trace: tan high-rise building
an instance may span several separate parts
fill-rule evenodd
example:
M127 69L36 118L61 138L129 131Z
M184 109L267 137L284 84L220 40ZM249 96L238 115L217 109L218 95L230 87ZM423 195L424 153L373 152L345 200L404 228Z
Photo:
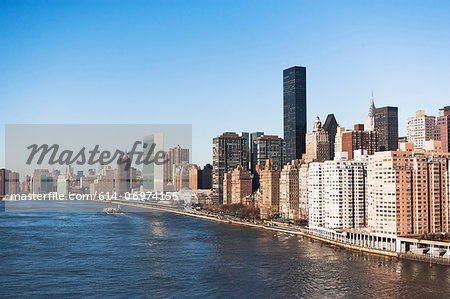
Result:
M449 154L423 151L400 151L378 152L369 157L368 168L368 226L376 232L381 234L405 236L412 235L421 235L427 233L450 232L449 213L450 208L449 181Z
M330 159L330 145L328 136L328 132L322 128L322 124L319 118L320 117L316 117L313 127L313 131L306 133L306 162L314 162L312 161L322 162Z
M342 136L345 131L346 131L345 128L341 127L338 127L337 130L335 137L334 152L342 152Z
M302 163L299 169L299 218L306 220L308 219L308 177L309 163Z
M271 160L267 160L265 164L265 168L260 172L260 191L261 195L260 208L260 217L263 219L269 219L279 214L280 178L280 173L273 165Z
M225 173L223 177L223 204L226 205L232 204L232 171L228 171L230 172Z
M199 172L199 167L196 165L192 165L190 179L189 177L189 182L191 190L198 190Z
M414 149L417 150L424 149L426 141L435 139L435 124L436 120L434 116L429 116L425 115L425 110L418 110L415 117L407 118L407 141L414 144Z
M231 200L232 204L244 204L246 196L253 194L252 193L252 176L249 170L245 169L243 166L239 165L232 171L231 182L232 182L231 187Z
M294 160L287 164L286 164L280 174L280 206L279 208L281 218L299 219L299 180L300 160Z

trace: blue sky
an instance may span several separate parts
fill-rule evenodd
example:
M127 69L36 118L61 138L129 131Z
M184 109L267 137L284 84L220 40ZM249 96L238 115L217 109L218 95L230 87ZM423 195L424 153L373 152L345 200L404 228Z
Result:
M35 123L188 123L193 125L193 162L203 165L212 159L212 138L224 131L263 131L269 134L282 135L282 70L293 65L307 66L308 128L318 114L323 120L328 113L334 113L340 125L350 128L356 123L363 123L367 115L370 93L374 91L376 106L394 105L399 107L400 134L404 135L406 118L414 115L416 109L425 109L427 114L436 115L439 108L450 104L450 4L442 1L150 1L0 1L0 82L1 124Z

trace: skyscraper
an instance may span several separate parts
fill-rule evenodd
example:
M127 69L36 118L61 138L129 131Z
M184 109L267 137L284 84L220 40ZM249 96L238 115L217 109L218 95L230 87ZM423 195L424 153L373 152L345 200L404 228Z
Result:
M374 117L375 129L378 133L378 136L380 151L393 151L397 150L398 146L398 107L393 107L388 106L386 107L376 108Z
M306 67L295 66L283 71L283 93L284 127L284 139L286 143L286 162L296 159L300 159L305 152L305 137L307 130L306 91Z
M273 135L263 135L255 140L254 142L256 146L256 158L255 163L252 167L254 170L256 165L264 165L267 159L271 159L274 166L281 171L283 167L285 160L285 143L283 139Z
M416 117L412 117L407 119L407 138L408 142L413 143L415 150L423 149L425 145L425 141L434 139L435 135L435 117L425 115L425 110L417 110L416 113Z
M222 204L223 200L223 182L224 174L233 169L238 165L243 165L246 169L248 166L248 147L245 138L233 133L225 133L213 139L213 200L214 204Z
M257 152L257 146L255 142L258 138L264 135L264 132L255 132L250 134L249 154L250 156L250 169L253 175L257 171L255 170L255 166L257 163L257 156L256 158Z
M375 108L373 96L373 92L372 91L371 102L369 109L368 116L368 117L365 123L364 128L365 131L373 131L375 128Z

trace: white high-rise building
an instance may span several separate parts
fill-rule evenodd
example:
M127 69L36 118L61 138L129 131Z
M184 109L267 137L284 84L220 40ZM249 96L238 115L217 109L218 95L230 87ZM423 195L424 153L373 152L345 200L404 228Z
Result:
M333 229L342 228L352 228L365 226L366 222L366 168L368 156L361 150L354 151L354 160L348 161L348 155L346 152L336 153L335 160L324 162L323 171L323 189L324 227Z
M299 173L299 218L307 220L309 215L308 210L308 177L309 163L304 163L300 166Z
M323 227L324 222L323 205L323 162L315 162L309 164L308 179L308 205L309 215L308 220L309 226L314 227Z
M310 226L316 226L334 229L339 229L361 227L366 226L366 178L367 176L366 169L368 157L363 150L358 150L354 152L354 160L349 161L347 152L340 152L336 153L334 160L321 163L311 163L309 171L308 188L309 222Z
M425 141L434 139L435 133L435 125L436 121L434 116L429 116L425 115L425 110L418 110L415 117L407 118L407 136L408 142L414 144L414 149L419 150L424 149L425 145Z
M379 152L370 156L368 164L368 220L368 226L374 230L377 234L386 234L395 235L397 230L396 213L397 206L396 205L396 184L395 171L393 165L393 156L392 152L387 151L385 152Z

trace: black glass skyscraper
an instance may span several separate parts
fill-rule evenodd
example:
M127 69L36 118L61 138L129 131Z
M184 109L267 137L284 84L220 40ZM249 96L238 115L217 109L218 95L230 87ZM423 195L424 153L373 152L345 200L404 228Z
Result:
M394 151L398 149L398 108L396 107L387 106L387 107L376 108L375 111L374 121L375 123L375 129L378 133L379 143L379 147L380 151Z
M284 122L284 137L286 144L286 162L296 159L300 159L305 151L305 142L307 117L306 110L306 67L295 66L283 71L283 90Z

